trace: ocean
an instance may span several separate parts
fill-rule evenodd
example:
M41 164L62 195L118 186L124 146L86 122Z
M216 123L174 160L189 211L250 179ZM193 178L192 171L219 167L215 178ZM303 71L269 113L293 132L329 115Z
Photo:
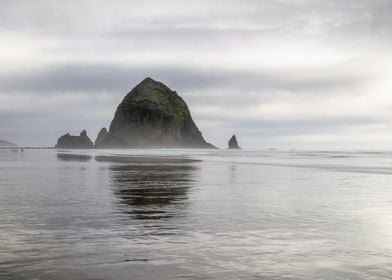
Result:
M0 154L0 280L30 279L34 280L133 279L320 279L392 279L392 152L269 150L258 151L198 150L79 150L29 149L21 150L1 149Z

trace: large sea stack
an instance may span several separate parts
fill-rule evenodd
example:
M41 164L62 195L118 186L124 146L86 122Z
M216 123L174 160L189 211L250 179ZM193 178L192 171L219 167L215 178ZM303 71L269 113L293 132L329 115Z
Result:
M193 120L187 105L183 99L176 93L163 84L150 78L146 78L128 93L117 108L114 118L111 123L108 134L97 143L98 147L144 148L215 148L214 146L206 142Z
M58 148L91 148L93 147L93 143L87 135L87 134L86 130L83 130L80 134L80 136L75 136L71 135L68 133L60 137L55 147Z

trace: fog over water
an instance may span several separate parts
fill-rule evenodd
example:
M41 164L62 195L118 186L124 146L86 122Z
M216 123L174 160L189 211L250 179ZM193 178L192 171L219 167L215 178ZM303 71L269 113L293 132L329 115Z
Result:
M392 213L391 209L392 154L380 152L266 151L144 150L0 150L0 278L5 280L26 279L97 279L302 279L389 279L391 274L392 244Z

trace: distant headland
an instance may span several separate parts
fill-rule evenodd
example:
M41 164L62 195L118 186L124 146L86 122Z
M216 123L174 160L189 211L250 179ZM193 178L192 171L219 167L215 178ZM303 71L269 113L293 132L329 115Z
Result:
M7 141L1 140L0 141L0 148L10 148L17 147L17 145L13 143Z
M79 137L66 134L60 137L55 148L168 148L195 148L216 149L216 147L205 140L193 119L186 103L176 92L172 90L162 83L147 77L129 92L118 106L110 126L109 130L102 128L98 135L94 145L88 136L86 131L82 131Z

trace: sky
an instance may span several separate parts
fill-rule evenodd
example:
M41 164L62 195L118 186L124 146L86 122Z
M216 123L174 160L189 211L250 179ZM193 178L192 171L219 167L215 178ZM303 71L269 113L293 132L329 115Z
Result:
M167 85L185 99L196 123L207 141L224 148L232 134L236 134L241 146L251 149L277 148L282 149L392 149L392 0L198 0L145 0L141 1L67 0L15 0L0 2L0 139L26 146L53 146L59 136L68 132L78 135L85 128L93 142L102 126L109 127L116 108L123 98L135 85L148 76Z

